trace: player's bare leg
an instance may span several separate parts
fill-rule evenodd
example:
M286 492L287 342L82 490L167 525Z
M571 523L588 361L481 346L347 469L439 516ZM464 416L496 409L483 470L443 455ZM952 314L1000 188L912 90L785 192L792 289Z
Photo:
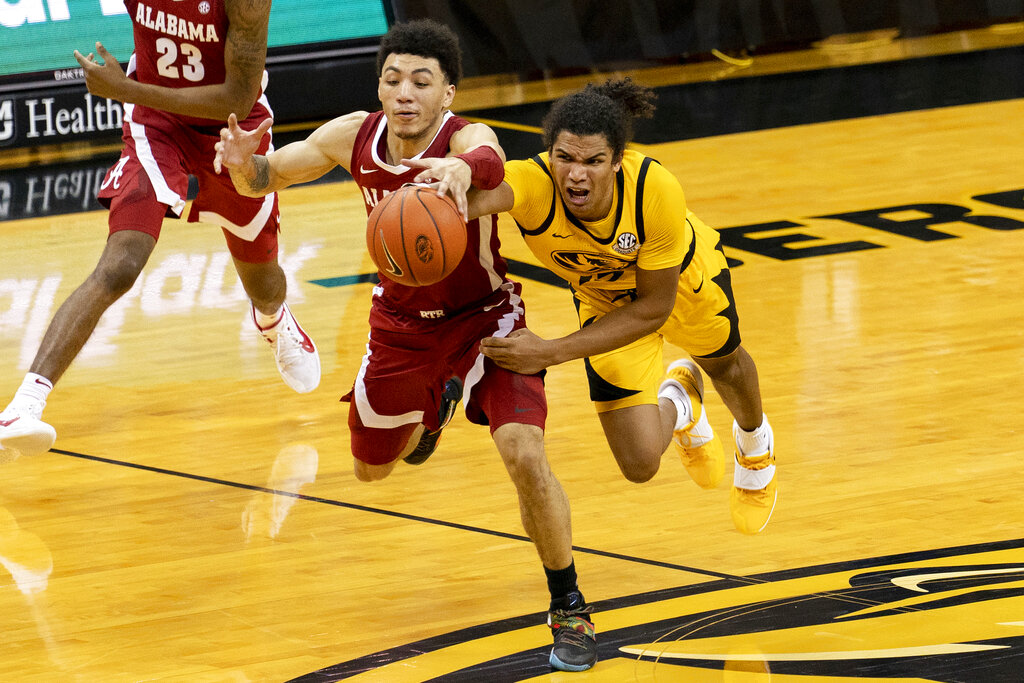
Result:
M623 475L631 482L642 483L652 479L659 469L662 455L671 441L677 412L666 398L657 405L639 405L598 413L608 443Z
M753 360L747 351L740 345L733 353L721 358L694 358L695 362L707 373L722 401L731 412L740 428L749 431L756 429L762 423L763 413L757 370Z
M534 543L543 564L554 569L565 567L572 561L570 508L567 496L550 468L544 450L542 429L532 425L511 423L500 426L493 434L493 438L518 494L521 518L524 528Z
M65 372L90 337L103 313L133 286L154 248L157 241L148 234L131 230L121 230L110 235L95 269L87 278L65 301L58 310L47 329L31 367L30 371L46 377L55 384Z
M48 451L57 436L55 430L41 419L49 392L77 356L93 332L103 313L132 287L156 244L156 239L145 233L124 229L110 235L95 269L59 308L47 329L25 382L0 416L0 453L6 452L30 455Z
M550 469L544 450L542 429L533 425L510 423L496 429L493 437L518 494L522 524L535 546L544 566L552 596L552 602L548 614L548 624L553 630L553 646L548 659L553 668L570 671L581 671L591 668L597 660L597 646L594 625L590 615L592 610L577 587L572 556L571 517L568 499L561 485ZM562 590L555 588L561 584Z

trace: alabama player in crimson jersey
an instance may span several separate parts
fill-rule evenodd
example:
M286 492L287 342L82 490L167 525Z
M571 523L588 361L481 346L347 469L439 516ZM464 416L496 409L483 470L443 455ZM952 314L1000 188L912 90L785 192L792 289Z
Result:
M134 52L125 71L100 42L95 43L96 55L75 52L91 94L124 102L123 147L121 157L105 176L98 200L109 208L107 243L93 272L66 300L51 322L28 373L10 404L0 415L0 450L26 455L48 451L57 436L54 428L40 419L51 390L80 351L106 309L131 289L155 246L165 217L180 217L185 205L189 173L197 177L200 191L191 208L188 219L221 225L238 274L249 297L254 326L272 347L279 372L287 384L299 393L312 391L320 381L320 360L315 346L295 320L285 302L286 277L277 260L279 217L276 195L255 199L239 196L226 173L214 173L212 162L221 123L231 112L244 112L242 127L255 128L272 116L263 91L267 80L264 68L270 0L203 0L197 3L168 0L125 0L134 29Z
M406 287L382 277L373 292L368 346L352 390L347 396L356 477L366 481L385 478L401 459L417 465L429 457L443 428L461 398L469 421L487 426L518 492L522 521L544 564L551 596L548 621L555 634L550 664L564 670L587 670L597 659L597 647L589 608L578 588L572 556L569 504L545 457L543 435L547 409L541 374L521 375L501 368L478 352L482 338L501 337L526 327L519 284L509 280L499 249L495 215L468 221L466 254L450 277L427 287ZM430 180L453 197L465 216L468 187L491 188L502 182L504 155L491 128L469 122L449 112L461 72L461 58L455 34L436 22L422 20L394 25L382 39L377 60L382 111L348 113L321 126L307 138L263 156L257 149L268 123L248 132L231 116L218 144L218 164L228 167L239 192L256 197L320 177L338 165L349 171L361 189L368 214L383 196L407 183Z

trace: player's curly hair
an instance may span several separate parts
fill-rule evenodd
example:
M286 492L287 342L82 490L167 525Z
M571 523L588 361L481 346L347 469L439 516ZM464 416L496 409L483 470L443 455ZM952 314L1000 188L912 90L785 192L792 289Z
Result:
M564 131L580 136L603 134L612 150L614 159L619 159L633 134L633 120L637 118L651 118L655 110L656 94L651 89L636 83L628 77L620 80L609 80L600 85L589 84L582 90L562 97L553 104L542 123L544 146L550 151L558 135Z
M458 38L450 28L436 21L427 18L394 24L382 38L379 47L376 60L377 74L381 74L387 57L391 54L407 54L436 59L449 84L457 85L462 76L462 57Z

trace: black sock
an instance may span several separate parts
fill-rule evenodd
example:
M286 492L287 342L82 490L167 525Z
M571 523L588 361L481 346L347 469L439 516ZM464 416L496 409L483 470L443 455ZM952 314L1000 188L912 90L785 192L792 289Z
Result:
M575 602L583 603L582 597L577 586L577 577L573 561L566 568L559 570L552 570L544 567L551 599L550 609L565 609L573 606ZM573 596L573 592L578 596L574 601Z

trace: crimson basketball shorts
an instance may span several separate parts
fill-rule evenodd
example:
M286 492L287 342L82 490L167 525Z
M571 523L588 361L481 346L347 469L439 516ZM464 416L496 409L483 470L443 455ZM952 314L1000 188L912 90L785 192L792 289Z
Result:
M110 234L122 230L142 231L158 239L164 217L180 217L186 204L189 174L196 177L199 189L188 216L189 222L206 222L221 225L231 254L238 260L250 263L264 263L277 257L277 234L280 222L277 193L261 198L249 198L237 194L226 169L220 175L213 170L214 146L219 140L219 127L199 128L185 124L172 114L128 104L125 108L122 156L107 172L98 195L99 202L110 210L108 219ZM261 97L248 118L239 125L251 130L270 114ZM263 154L272 148L270 135L264 137L257 152Z
M488 336L503 337L526 326L519 284L506 282L492 297L450 318L439 320L419 320L407 315L400 318L385 309L375 294L370 316L371 327L367 349L352 390L341 400L350 401L349 422L353 455L361 461L371 464L384 464L397 458L416 425L422 423L429 431L438 429L441 393L447 380L455 375L464 382L463 403L467 419L475 424L488 425L492 433L502 425L511 423L528 424L544 429L547 411L542 374L522 375L501 368L478 352L480 340Z

